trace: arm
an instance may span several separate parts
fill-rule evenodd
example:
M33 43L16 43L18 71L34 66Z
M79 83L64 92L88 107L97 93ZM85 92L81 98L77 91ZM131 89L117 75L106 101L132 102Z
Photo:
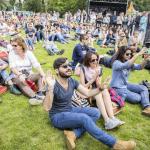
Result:
M51 73L50 72L49 70L46 74L46 82L48 86L48 91L46 92L46 96L43 103L44 110L47 111L51 110L52 104L53 103L54 91L55 80Z
M140 52L136 54L129 60L124 63L123 63L119 61L114 62L113 67L114 70L121 70L126 69L130 69L132 65L133 67L134 63L138 57L145 53L146 49L144 47Z
M54 97L53 91L54 90L50 89L46 92L46 96L43 103L44 110L47 111L51 110L52 105L53 101L53 95Z
M45 77L45 74L42 68L41 67L42 66L40 66L35 69L39 72L37 73L40 73L41 77Z
M84 87L83 85L79 84L78 89L77 87L77 91L84 95L84 96L89 97L94 96L100 93L100 92L99 88L94 89L90 90Z

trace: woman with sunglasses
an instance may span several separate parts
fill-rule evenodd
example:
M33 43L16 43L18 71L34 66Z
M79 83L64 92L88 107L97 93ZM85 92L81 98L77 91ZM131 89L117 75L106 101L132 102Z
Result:
M132 103L141 103L142 106L144 110L143 109L142 114L150 116L150 105L148 89L145 86L136 84L132 84L128 82L128 77L132 69L133 70L142 70L146 64L149 58L145 59L141 64L134 64L138 57L142 55L146 52L146 49L144 48L138 53L133 56L132 53L132 52L128 47L124 46L123 46L121 47L120 47L117 53L113 56L112 61L112 76L111 87L114 88L123 99L128 101Z
M99 57L97 53L92 52L88 52L85 56L84 61L84 65L80 68L82 68L80 74L80 80L81 84L88 88L90 88L94 89L97 87L97 83L100 82L102 74L102 69L98 64ZM105 128L109 130L110 130L119 126L125 123L114 117L114 115L111 100L107 87L106 85L99 94L93 97L96 99L96 103L98 108L102 114L103 117L105 122ZM107 82L106 84L108 84Z
M12 73L14 77L13 78L14 83L18 86L21 91L30 98L29 102L33 105L37 105L41 103L42 103L42 99L44 99L44 95L42 93L42 83L44 80L45 75L39 63L31 51L27 50L27 48L24 40L20 37L17 37L13 39L11 43L13 48L13 49L9 54L9 65ZM38 84L38 91L39 92L35 93L33 88L30 88L31 86L33 87L33 82L37 82ZM33 73L31 68L35 68L37 71L37 73ZM29 85L30 83L30 87Z

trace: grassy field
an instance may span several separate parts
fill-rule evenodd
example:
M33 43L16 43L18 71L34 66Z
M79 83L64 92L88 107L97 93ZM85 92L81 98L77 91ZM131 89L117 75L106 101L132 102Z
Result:
M45 112L41 106L31 107L28 102L28 98L21 96L16 96L11 94L8 92L1 97L3 101L0 105L0 150L66 150L65 140L64 137L63 132L53 127L52 126L48 118L48 114ZM126 104L123 112L117 116L119 118L127 123L119 128L112 131L107 132L111 134L120 139L128 140L129 139L134 139L137 143L137 150L150 150L150 118L141 115L141 109L140 105L136 105ZM105 150L110 149L101 143L92 138L87 132L77 141L77 145L76 150ZM40 63L47 63L41 66L45 71L51 68L55 58L60 56L48 56L47 52L42 48L42 43L36 44L34 53L38 59ZM148 71L144 70L142 71L134 71L130 76L129 80L135 83L139 83L140 81L145 79L150 80L150 75ZM58 44L58 48L65 49L65 52L63 56L68 57L71 61L71 56L74 45L78 42L73 41L66 45ZM111 74L111 70L104 67L104 78ZM97 45L96 47L99 54L103 54L109 49L100 49ZM97 123L100 128L104 129L103 124L103 119L100 119Z

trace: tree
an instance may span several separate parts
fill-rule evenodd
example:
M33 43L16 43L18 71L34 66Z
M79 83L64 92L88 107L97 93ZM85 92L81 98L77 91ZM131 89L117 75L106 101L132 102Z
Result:
M41 0L27 0L24 2L24 6L23 6L25 10L36 12L43 12L44 6L42 2L44 1Z
M6 9L7 8L7 4L5 0L0 0L0 10Z

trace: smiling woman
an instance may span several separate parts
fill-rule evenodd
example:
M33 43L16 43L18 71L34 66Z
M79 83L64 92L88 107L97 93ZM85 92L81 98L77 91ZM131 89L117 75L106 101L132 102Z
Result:
M9 62L10 68L12 72L14 84L15 82L22 92L30 98L31 98L29 102L30 102L30 104L34 105L42 103L42 98L43 100L44 96L41 91L42 89L42 83L45 75L39 63L31 51L27 50L27 48L24 40L20 37L15 37L11 42L13 49L9 54ZM37 95L34 90L36 89L34 87L33 89L33 84L32 82L37 82L38 84L38 90ZM37 73L33 73L32 71L32 67L33 67L38 71ZM32 83L32 85L30 84Z
M142 70L146 64L147 62L146 58L141 64L134 64L137 58L145 53L147 50L144 48L138 53L133 56L132 57L132 52L128 47L122 46L118 51L112 60L113 60L112 69L113 69L112 76L111 87L116 89L116 90L118 93L123 99L128 101L132 103L141 103L142 106L144 110L141 112L145 115L146 115L150 116L150 106L148 89L145 86L141 85L128 83L128 77L132 69L133 70Z

